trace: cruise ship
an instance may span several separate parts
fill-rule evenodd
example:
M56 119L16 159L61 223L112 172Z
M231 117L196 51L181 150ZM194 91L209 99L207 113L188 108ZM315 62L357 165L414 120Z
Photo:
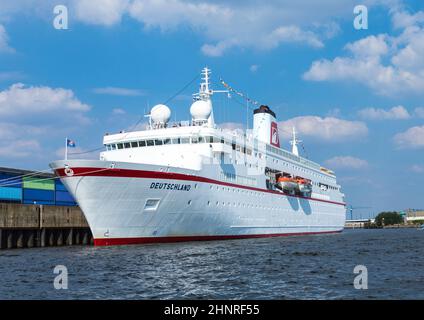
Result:
M103 139L104 151L100 152L99 160L59 160L49 164L80 206L92 231L95 245L111 245L202 240L217 240L331 233L341 232L344 228L346 207L343 194L333 171L299 155L297 137L294 128L290 151L281 148L278 126L275 113L266 105L256 105L253 116L253 130L233 130L220 128L215 122L212 101L213 95L226 90L213 90L210 81L210 69L203 68L199 92L193 95L189 121L170 122L171 109L162 103L150 109L149 122L146 129L105 135Z

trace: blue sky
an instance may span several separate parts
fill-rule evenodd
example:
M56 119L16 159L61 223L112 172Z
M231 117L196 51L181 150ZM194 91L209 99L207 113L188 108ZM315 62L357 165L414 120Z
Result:
M0 5L0 166L16 167L43 170L51 160L63 157L63 146L66 135L77 141L78 153L100 147L103 134L130 128L154 105L165 101L195 77L204 65L211 67L216 88L220 88L217 81L220 76L239 90L262 103L267 104L277 113L284 147L289 148L287 130L296 125L309 158L335 170L350 205L373 207L356 214L410 208L424 208L422 186L424 175L424 7L423 1L373 0L358 2L352 0L294 1L247 1L131 0L17 1L1 0ZM233 100L217 96L214 103L217 122L236 127L246 123L246 110ZM175 120L189 119L190 94L197 90L197 81L169 103ZM353 26L353 7L363 3L368 9L368 30L356 30ZM53 27L53 8L60 3L68 8L68 30L58 30ZM94 158L98 154L83 155Z

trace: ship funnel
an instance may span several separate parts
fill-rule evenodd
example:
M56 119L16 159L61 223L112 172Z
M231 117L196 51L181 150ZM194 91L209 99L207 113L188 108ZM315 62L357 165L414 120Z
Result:
M254 137L260 141L270 144L276 147L280 147L279 135L278 128L276 120L276 115L269 107L265 105L261 105L260 107L254 110L253 129L253 133Z

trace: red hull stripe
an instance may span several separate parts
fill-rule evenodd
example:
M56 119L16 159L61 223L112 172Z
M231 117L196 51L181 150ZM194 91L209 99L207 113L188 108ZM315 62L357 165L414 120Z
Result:
M83 167L72 167L73 172L73 176L91 176L114 177L143 178L159 179L178 180L209 183L244 189L255 191L283 195L280 192L235 184L198 176L178 173L152 171L110 168L110 169L105 168ZM314 198L310 198L294 195L289 195L285 194L286 196L300 198L345 206L345 203L336 202ZM55 169L56 174L61 177L68 177L64 172L65 168Z
M128 238L102 238L94 239L94 245L97 246L123 245L140 244L163 243L183 242L192 241L201 241L224 240L238 239L257 238L282 237L285 236L300 236L305 235L326 234L339 233L343 230L337 231L314 232L294 233L270 234L233 235L228 235L206 236L181 236L159 237L150 237Z

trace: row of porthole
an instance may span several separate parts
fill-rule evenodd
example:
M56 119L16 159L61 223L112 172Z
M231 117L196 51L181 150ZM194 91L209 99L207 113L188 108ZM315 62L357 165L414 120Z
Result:
M265 207L258 205L249 204L241 203L233 203L234 208L235 207L252 208L268 210L273 210L275 211L280 210L287 210L287 209L276 207ZM232 205L231 202L227 202L227 204L224 202L222 202L222 206L230 206ZM216 201L215 205L218 206L219 206L221 202L217 201ZM187 204L190 205L192 204L192 200L189 200ZM211 205L211 201L208 201L207 204L209 206Z
M244 193L252 195L263 196L265 196L266 195L260 192L255 192L251 191L243 190L237 188L221 187L221 190L224 191L231 191L241 193L239 192ZM210 184L210 190L214 189L213 188L212 184L211 186ZM218 186L216 186L216 190L219 190L220 187ZM197 188L197 183L195 186L196 190Z
M236 207L242 207L253 208L271 210L283 210L287 211L289 210L285 208L273 207L265 207L258 205L246 204L242 203L238 203L238 205L234 201L233 206ZM325 204L323 204L320 206L325 208L328 207L330 208L330 206ZM216 206L219 206L220 204L219 200L215 202ZM187 204L190 205L192 204L192 200L189 200ZM207 204L209 206L211 205L211 201L208 201ZM231 202L227 202L227 205L230 206L231 206ZM224 207L226 204L225 202L221 202ZM312 206L314 206L315 207L317 205L312 204Z
M260 192L257 192L244 190L237 188L221 187L221 191L231 191L241 193L239 192L244 193L252 195L264 196L265 195ZM216 190L219 190L220 187L218 186L216 186ZM213 188L212 184L210 187L211 191Z

